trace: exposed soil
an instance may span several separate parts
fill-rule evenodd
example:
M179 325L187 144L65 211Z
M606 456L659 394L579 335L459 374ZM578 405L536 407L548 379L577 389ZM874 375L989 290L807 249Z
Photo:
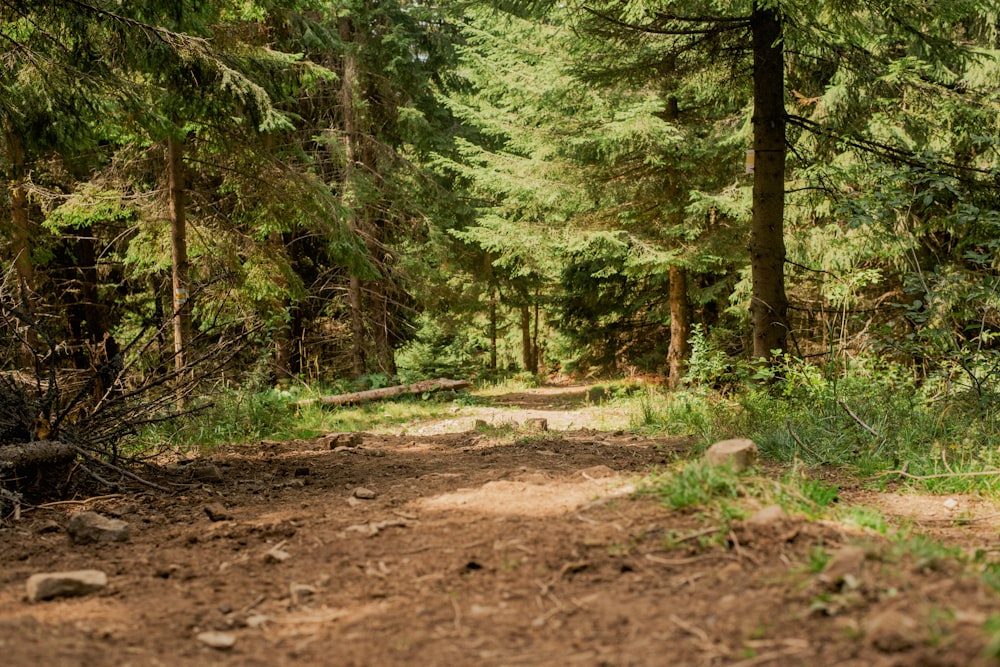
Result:
M500 409L462 408L449 420L407 427L406 433L365 433L360 443L331 450L327 439L232 446L202 459L175 464L158 482L183 485L175 496L141 492L32 508L0 528L0 664L13 666L282 665L858 665L986 665L983 623L998 607L998 597L979 577L951 561L897 548L877 535L793 516L759 524L747 521L720 535L717 520L692 512L670 512L653 498L632 493L642 473L688 454L687 439L645 439L615 428L616 420L587 400L585 387L494 397ZM935 536L988 554L997 548L996 507L982 500L887 495L849 489L841 495L927 526ZM28 603L24 582L33 573L98 568L108 573L109 587L91 596ZM133 536L125 543L75 545L64 531L70 514L87 508L130 522ZM553 431L471 431L475 419L523 422L526 417L545 417ZM231 649L213 649L197 638L204 631L223 631L236 639ZM193 480L192 469L214 464L221 479ZM834 554L834 563L821 573L820 553ZM217 516L220 503L231 518Z

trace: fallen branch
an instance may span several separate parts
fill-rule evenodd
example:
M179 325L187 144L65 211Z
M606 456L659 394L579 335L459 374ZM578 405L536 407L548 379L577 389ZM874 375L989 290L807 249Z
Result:
M790 435L802 450L814 457L819 462L823 461L822 457L820 457L803 443L803 442L792 429L790 421L786 419L786 426Z
M56 441L43 441L42 440L13 445L0 446L0 467L9 467L18 468L67 463L76 458L77 452L72 445Z
M879 438L879 434L856 415L841 398L838 403L847 413L853 420L872 435Z
M1000 475L1000 470L988 471L980 471L953 473L943 473L927 475L917 475L909 473L904 470L893 470L877 474L868 479L874 479L894 475L911 479L920 480L947 478L954 478L996 475Z
M123 475L141 484L165 493L170 493L169 489L144 479L133 473L125 469L104 461L99 458L92 455L81 448L75 446L72 448L86 460L95 463L102 465Z
M442 378L440 379L423 381L407 385L401 385L345 394L326 396L314 399L304 399L290 403L289 407L296 408L306 407L317 403L330 406L344 405L379 400L405 394L415 394L432 392L442 390L457 390L470 387L472 383L465 380L454 380Z

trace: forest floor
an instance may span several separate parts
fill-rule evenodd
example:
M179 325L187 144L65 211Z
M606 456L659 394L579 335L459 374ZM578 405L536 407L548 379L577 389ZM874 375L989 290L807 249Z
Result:
M201 457L173 463L156 481L180 489L174 496L144 491L32 508L0 526L0 663L7 666L356 665L615 665L856 665L987 665L985 621L1000 608L1000 599L969 563L963 564L917 538L900 541L834 521L789 517L724 524L710 512L669 510L653 496L633 493L645 473L689 454L686 438L646 438L627 431L627 417L588 402L587 387L561 387L490 397L494 407L458 407L448 420L408 425L405 431L365 433L358 443L331 449L329 439L233 445ZM975 497L877 493L841 477L840 505L860 503L917 532L989 560L1000 547L997 507ZM92 568L107 572L108 588L88 596L31 603L24 584L31 574ZM71 514L86 509L123 519L132 526L129 542L74 545L65 529ZM529 418L547 418L548 432L503 426ZM232 646L213 649L205 632ZM781 476L782 469L766 465L764 475ZM475 419L487 420L494 428L474 428ZM745 498L748 514L760 508ZM189 478L197 466L204 480Z

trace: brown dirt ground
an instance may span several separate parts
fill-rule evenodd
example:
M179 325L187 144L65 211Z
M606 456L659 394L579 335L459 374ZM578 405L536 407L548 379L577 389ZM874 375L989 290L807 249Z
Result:
M0 665L19 666L284 665L630 665L852 665L985 665L983 621L998 608L998 596L977 577L946 560L899 553L888 541L835 523L793 518L762 526L739 524L713 542L714 520L697 512L670 512L652 498L631 493L641 474L687 453L686 439L644 439L626 432L581 428L498 438L472 430L442 432L485 414L482 407L441 423L411 427L406 434L366 434L358 447L332 451L319 440L228 447L207 457L223 473L221 482L184 486L173 496L140 492L35 508L0 526ZM996 507L976 498L899 496L846 488L843 500L868 504L930 530L937 538L990 553L997 549ZM496 397L499 421L543 415L558 427L595 420L578 389ZM90 597L28 603L24 583L32 573L88 568L107 571L109 588ZM71 513L89 508L130 521L134 533L129 543L77 546L63 530ZM862 545L866 557L833 582L809 568L819 550L834 554L844 545ZM230 632L237 641L228 651L209 648L195 638L207 630ZM212 522L204 510L211 502L225 505L233 519ZM376 492L373 500L354 498L358 486ZM183 465L177 475L159 481L188 484ZM265 555L275 547L289 556L279 563Z

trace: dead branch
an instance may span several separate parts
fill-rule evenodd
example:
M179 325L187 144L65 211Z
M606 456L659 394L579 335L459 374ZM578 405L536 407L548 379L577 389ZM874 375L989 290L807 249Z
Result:
M847 413L853 420L872 435L879 438L879 434L856 415L842 399L838 399L838 403Z
M330 406L344 405L379 400L400 395L425 393L443 390L457 390L470 387L472 383L465 380L455 380L440 378L440 379L424 381L408 385L401 385L352 393L321 397L316 399L305 399L293 402L288 405L293 408L300 408L309 406L317 403Z

